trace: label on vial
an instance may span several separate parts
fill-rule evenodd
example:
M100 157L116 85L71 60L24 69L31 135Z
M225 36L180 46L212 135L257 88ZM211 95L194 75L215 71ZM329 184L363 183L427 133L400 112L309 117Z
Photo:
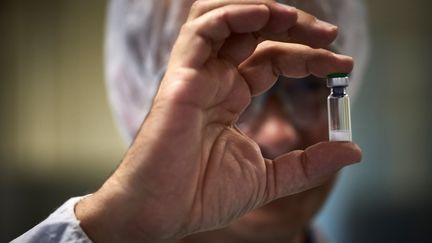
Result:
M351 136L351 132L347 130L332 130L334 131L330 131L330 141L350 141L352 140Z

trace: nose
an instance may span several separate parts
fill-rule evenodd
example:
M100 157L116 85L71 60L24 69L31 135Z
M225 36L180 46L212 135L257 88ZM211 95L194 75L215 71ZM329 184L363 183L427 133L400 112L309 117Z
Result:
M252 139L260 146L263 156L267 158L272 159L282 154L293 150L298 148L299 142L299 135L297 131L286 115L281 111L280 106L276 103L268 103L259 125L251 135Z

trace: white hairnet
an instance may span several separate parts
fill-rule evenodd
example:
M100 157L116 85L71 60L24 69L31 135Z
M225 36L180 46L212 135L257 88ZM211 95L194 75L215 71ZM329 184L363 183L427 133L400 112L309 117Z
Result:
M156 92L171 50L181 25L185 22L191 4L196 0L111 0L109 4L108 21L106 41L106 80L108 95L117 123L125 140L130 144L151 106L153 98ZM353 56L355 61L355 67L351 76L350 92L351 96L358 90L367 59L368 50L368 40L365 10L361 0L283 0L279 1L296 7L310 13L323 20L333 23L339 27L339 35L333 45L334 49L343 54Z

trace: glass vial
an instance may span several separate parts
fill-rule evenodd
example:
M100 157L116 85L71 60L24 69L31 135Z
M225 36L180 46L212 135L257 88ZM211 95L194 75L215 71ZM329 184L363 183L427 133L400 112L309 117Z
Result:
M331 88L331 92L327 99L328 111L329 141L352 141L351 123L350 114L350 106L349 97L346 91L347 86L348 88L349 79L348 74L341 73L337 73L328 75L327 83L327 87Z

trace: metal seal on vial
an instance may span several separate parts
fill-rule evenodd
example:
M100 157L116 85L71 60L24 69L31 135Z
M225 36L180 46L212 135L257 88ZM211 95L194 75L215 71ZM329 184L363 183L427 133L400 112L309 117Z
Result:
M329 88L341 86L343 87L347 87L349 84L349 78L348 74L344 73L334 73L336 74L331 74L327 76L327 87Z

